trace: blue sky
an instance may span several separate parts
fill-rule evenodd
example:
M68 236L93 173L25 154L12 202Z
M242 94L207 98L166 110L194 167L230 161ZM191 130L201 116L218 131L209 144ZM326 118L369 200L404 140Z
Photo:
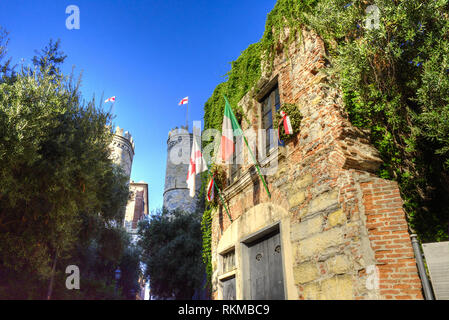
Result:
M30 63L35 51L44 47L50 39L61 39L62 50L68 55L64 67L64 72L69 73L74 65L76 75L82 71L82 93L88 101L95 95L99 100L103 93L105 98L115 95L117 99L114 110L116 116L114 123L132 134L135 140L136 147L131 179L138 181L145 180L149 185L149 204L151 210L161 207L164 186L166 155L166 142L169 129L185 124L185 108L177 105L180 99L189 96L189 128L194 120L203 120L203 106L217 85L225 80L224 75L230 70L230 62L234 60L252 43L259 41L264 31L266 17L275 4L276 0L208 0L183 1L167 0L162 1L148 0L133 1L129 0L74 0L70 1L52 0L0 0L0 24L11 33L8 54L17 65L23 58L25 64ZM68 5L77 5L80 10L80 30L67 30L65 23L68 16L65 12Z

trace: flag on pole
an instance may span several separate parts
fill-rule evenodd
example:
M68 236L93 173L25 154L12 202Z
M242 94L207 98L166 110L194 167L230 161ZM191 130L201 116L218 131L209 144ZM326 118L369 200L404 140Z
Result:
M185 127L188 131L188 109L189 97L186 97L184 98L180 101L178 105L181 106L186 104L187 105L186 110L186 125Z
M207 199L209 202L213 201L214 197L214 176L212 176L210 181L208 185L207 194Z
M105 99L105 103L110 102L115 102L116 97L114 96L112 97L111 97L106 100Z
M237 120L227 99L224 100L226 101L225 106L224 115L222 127L221 150L221 156L223 161L227 161L231 157L234 152L234 141L233 136L241 136L243 133Z
M268 189L268 187L264 178L261 173L260 168L256 159L240 126L234 114L227 98L224 95L225 101L225 105L222 134L221 149L222 158L225 162L233 154L234 150L233 136L243 136L243 139L253 160L254 164L259 176L262 181L269 198L271 198L271 194Z
M189 98L187 97L186 97L182 99L179 103L180 106L185 104L189 104L188 103Z
M190 196L193 198L195 195L195 182L196 174L203 172L208 170L207 164L203 156L200 148L197 143L197 142L194 136L193 142L190 160L189 168L187 178L187 184L190 191Z

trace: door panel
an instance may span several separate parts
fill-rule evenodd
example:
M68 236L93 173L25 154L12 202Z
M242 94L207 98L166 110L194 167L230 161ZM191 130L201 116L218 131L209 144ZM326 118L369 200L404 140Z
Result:
M269 276L270 284L269 286L271 295L270 299L284 299L284 287L283 278L282 261L282 257L280 239L280 235L279 233L266 241L268 241L269 265Z
M228 279L222 281L223 289L223 300L236 300L236 294L235 277Z
M261 300L264 299L268 299L267 294L269 283L267 283L268 266L267 259L267 241L262 241L250 247L250 256L251 297L253 299Z
M251 292L251 299L260 300L281 300L285 298L283 281L282 260L280 241L280 234L278 233L270 235L249 246L249 259Z

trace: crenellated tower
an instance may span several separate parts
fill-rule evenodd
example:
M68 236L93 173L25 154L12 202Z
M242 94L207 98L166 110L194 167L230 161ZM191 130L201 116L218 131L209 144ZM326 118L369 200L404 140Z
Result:
M169 132L167 143L167 155L166 170L165 185L163 197L163 206L169 210L173 210L178 209L189 212L195 211L198 197L190 198L189 191L186 180L189 168L190 152L193 140L193 134L189 133L186 127L182 127L180 128L175 128ZM196 196L198 192L201 186L201 175L196 175Z
M135 146L133 138L128 131L124 132L124 130L117 126L114 135L113 140L110 146L112 150L111 155L114 162L124 170L124 172L128 178L128 180L130 179Z

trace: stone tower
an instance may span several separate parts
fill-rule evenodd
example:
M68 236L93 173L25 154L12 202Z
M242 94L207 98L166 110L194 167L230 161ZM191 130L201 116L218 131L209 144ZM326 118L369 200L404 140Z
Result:
M121 167L124 171L129 180L131 175L131 171L134 154L135 145L132 137L127 130L125 133L121 128L117 126L114 134L113 141L110 146L112 150L111 156L115 164Z
M193 198L190 197L186 180L189 167L190 151L193 140L193 134L189 133L184 126L179 129L177 128L170 131L167 143L167 155L166 170L165 185L163 197L163 205L166 209L171 210L179 209L188 212L193 212L196 208L197 197ZM201 178L199 174L196 177L196 196L201 186Z

